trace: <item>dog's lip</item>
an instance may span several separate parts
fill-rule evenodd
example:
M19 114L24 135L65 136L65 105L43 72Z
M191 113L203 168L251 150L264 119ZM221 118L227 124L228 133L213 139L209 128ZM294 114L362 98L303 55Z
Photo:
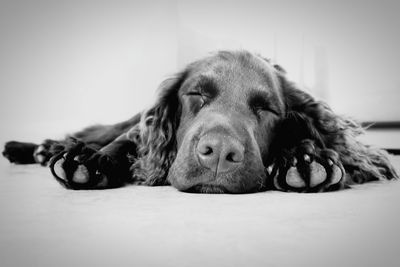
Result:
M205 184L201 183L193 186L184 191L191 193L209 193L216 194L227 193L231 193L225 187L221 185L211 184Z

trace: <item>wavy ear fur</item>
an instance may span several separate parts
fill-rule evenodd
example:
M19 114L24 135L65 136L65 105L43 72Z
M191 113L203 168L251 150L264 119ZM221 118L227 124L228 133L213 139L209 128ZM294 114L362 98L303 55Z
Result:
M387 152L380 149L368 146L358 141L356 137L365 131L360 124L348 118L335 114L325 103L315 100L312 96L301 90L293 83L286 78L284 73L277 69L278 74L286 103L286 115L280 126L280 144L285 144L285 147L293 146L303 139L313 139L320 148L329 148L339 153L340 158L347 174L346 180L347 184L358 183L375 180L399 178L397 174L389 160Z
M166 179L168 171L176 156L176 143L175 134L179 124L180 115L181 109L178 97L178 91L186 76L184 72L173 78L167 80L162 83L159 89L160 91L159 96L154 106L153 106L142 114L141 121L136 129L137 133L134 139L138 143L137 156L134 160L131 168L134 182L143 183L147 185L164 185L168 183Z

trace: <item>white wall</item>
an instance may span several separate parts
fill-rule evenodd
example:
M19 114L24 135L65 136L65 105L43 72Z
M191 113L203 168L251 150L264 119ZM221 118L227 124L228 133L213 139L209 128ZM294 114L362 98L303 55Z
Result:
M0 1L0 89L0 116L2 128L0 135L4 139L40 140L47 137L60 136L66 133L94 123L110 123L124 120L151 104L156 88L161 81L176 70L176 7L167 2L141 1L12 1Z
M330 103L337 112L351 115L361 120L400 120L400 107L397 103L400 95L399 53L400 5L394 1L217 1L98 1L24 1L2 0L0 4L0 118L4 127L0 134L0 140L14 139L38 140L76 130L88 124L99 122L110 123L125 119L149 105L160 82L192 60L219 49L248 49L274 59L287 69L292 78L307 87L309 91Z
M179 9L180 41L178 63L182 65L191 60L212 50L232 48L242 48L252 50L274 59L287 70L292 78L308 88L310 92L330 103L337 112L351 115L361 120L400 120L400 114L400 75L398 74L400 58L400 3L396 1L269 1L235 1L233 5L230 1L214 1L207 0L199 2L180 1Z

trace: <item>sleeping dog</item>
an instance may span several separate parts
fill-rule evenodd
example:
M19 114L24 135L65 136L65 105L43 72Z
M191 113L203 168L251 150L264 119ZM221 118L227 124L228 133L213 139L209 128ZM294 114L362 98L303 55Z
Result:
M158 97L153 106L128 120L114 125L98 125L87 128L62 140L45 140L42 144L24 143L13 141L6 143L3 155L12 162L20 164L35 163L49 165L54 178L68 189L100 189L120 187L127 184L162 185L171 185L181 191L207 193L243 193L276 190L302 192L319 192L343 189L355 183L399 178L390 162L385 151L362 144L355 138L364 131L358 123L336 114L325 104L316 100L287 79L284 70L263 57L244 51L222 51L192 63L181 72L161 84Z

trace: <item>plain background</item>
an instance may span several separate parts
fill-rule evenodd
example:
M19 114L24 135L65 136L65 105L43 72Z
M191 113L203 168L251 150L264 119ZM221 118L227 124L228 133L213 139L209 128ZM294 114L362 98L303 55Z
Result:
M400 120L398 63L400 58L400 10L397 1L200 1L36 1L0 0L0 143L10 139L38 141L48 137L56 138L92 123L113 123L127 118L152 104L158 84L189 62L218 49L247 49L273 59L287 69L290 76L313 94L331 104L335 111L353 116L361 120ZM102 191L68 191L56 183L47 169L35 165L27 166L10 165L4 158L0 162L0 266L264 266L399 266L400 183L373 183L338 192L322 194L300 194L279 192L239 195L184 194L171 187L144 187L134 186ZM400 140L398 132L375 138L377 142L391 144ZM400 166L398 157L394 166Z
M288 70L290 77L319 98L328 102L336 112L349 115L360 120L400 120L398 63L400 59L400 29L399 4L395 1L176 1L30 1L1 0L0 6L0 117L3 127L0 134L0 142L12 139L39 141L48 137L59 137L93 123L113 123L126 119L152 104L157 87L162 81L182 68L189 62L220 49L246 49L271 58Z

